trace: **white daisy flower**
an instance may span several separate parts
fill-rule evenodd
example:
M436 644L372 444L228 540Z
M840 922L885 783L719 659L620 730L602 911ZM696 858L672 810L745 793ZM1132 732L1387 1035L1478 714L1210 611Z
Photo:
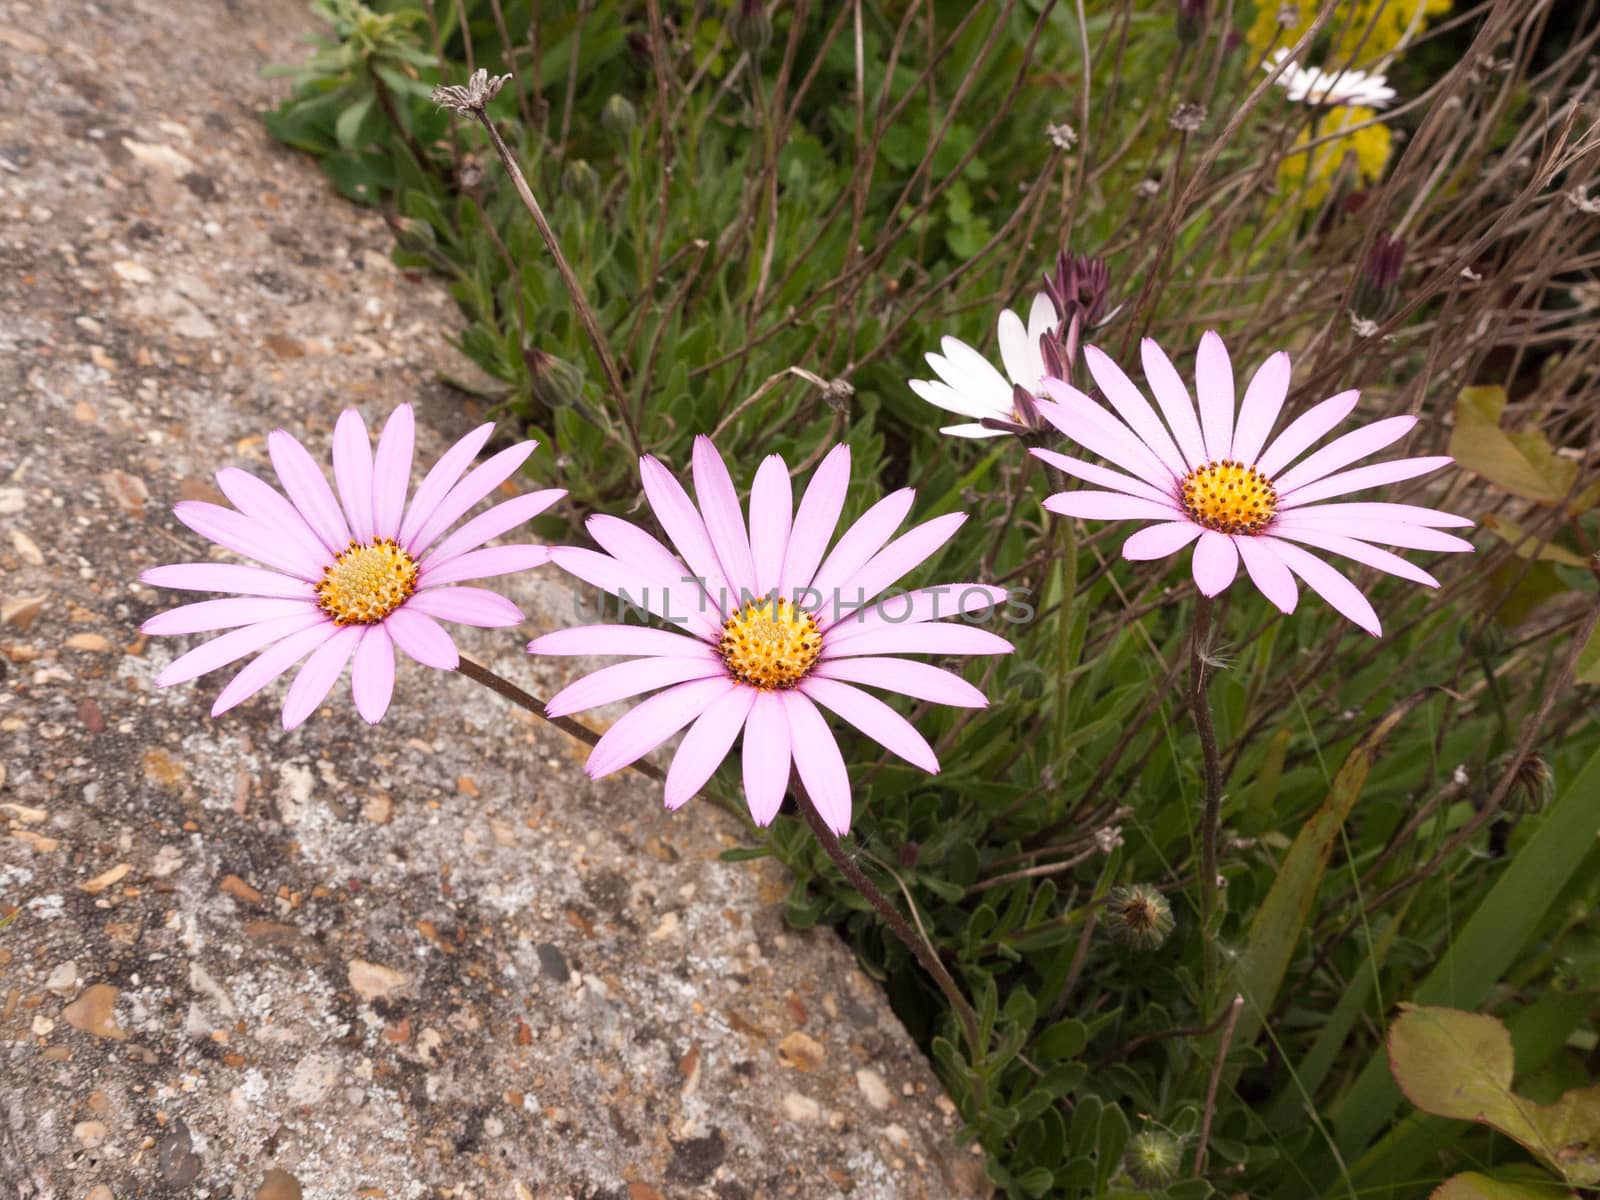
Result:
M1027 414L1017 412L1017 388L1034 398L1042 396L1046 372L1040 338L1055 331L1060 318L1048 295L1040 291L1034 298L1026 327L1014 311L1003 310L998 321L998 337L1004 375L977 351L958 339L946 335L941 342L943 354L929 352L926 357L938 380L909 380L909 385L918 396L939 408L975 419L971 422L941 428L941 433L964 438L1002 437L1007 431L982 425L983 418L1027 426Z
M1285 89L1290 100L1316 106L1354 106L1382 108L1395 99L1396 94L1381 74L1371 74L1351 69L1329 72L1314 68L1303 68L1291 62L1275 80L1276 84ZM1287 48L1279 48L1262 67L1269 72L1278 70L1288 57Z

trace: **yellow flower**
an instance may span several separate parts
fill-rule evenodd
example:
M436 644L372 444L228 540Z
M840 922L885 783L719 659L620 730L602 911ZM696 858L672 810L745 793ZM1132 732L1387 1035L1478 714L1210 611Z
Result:
M1454 0L1344 0L1322 31L1321 37L1328 40L1327 52L1313 55L1318 61L1337 65L1354 57L1364 64L1395 50L1408 32L1414 36L1433 18L1450 11ZM1313 0L1296 0L1290 5L1298 11L1297 21L1285 28L1278 25L1278 13L1285 5L1260 0L1247 40L1256 57L1262 57L1272 46L1289 46L1299 39L1314 21L1319 5Z
M1392 146L1392 133L1386 125L1376 124L1355 128L1377 116L1374 109L1359 107L1330 108L1313 130L1305 127L1297 135L1294 146L1280 163L1278 175L1279 198L1309 211L1320 206L1343 171L1348 182L1372 183L1381 175L1388 161ZM1318 140L1346 129L1354 130L1305 152L1302 148L1311 141L1313 132Z

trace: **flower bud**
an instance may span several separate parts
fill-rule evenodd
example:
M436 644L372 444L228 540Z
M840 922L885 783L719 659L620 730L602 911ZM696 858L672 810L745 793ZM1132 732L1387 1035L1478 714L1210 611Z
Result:
M1195 45L1203 40L1207 29L1207 9L1206 0L1177 0L1176 32L1180 42L1185 45Z
M633 104L623 95L614 93L606 101L601 112L601 124L607 131L620 140L626 141L637 126L637 113Z
M571 159L564 167L561 180L563 190L581 204L588 206L594 204L598 201L600 189L600 180L593 167L583 159Z
M754 58L760 57L772 40L772 21L766 10L765 0L739 0L728 19L728 29L734 44Z
M572 406L581 400L583 375L575 365L538 349L524 350L524 358L528 369L530 391L536 402L551 410Z
M1175 924L1169 902L1158 890L1146 883L1113 888L1107 899L1105 913L1112 937L1136 949L1147 950L1159 947L1173 930Z
M1137 1185L1144 1188L1158 1188L1175 1181L1181 1169L1182 1147L1178 1139L1162 1130L1148 1129L1137 1134L1129 1141L1124 1160L1124 1167Z
M1352 308L1358 317L1372 321L1380 320L1393 306L1405 252L1405 239L1379 232L1365 262L1352 299Z

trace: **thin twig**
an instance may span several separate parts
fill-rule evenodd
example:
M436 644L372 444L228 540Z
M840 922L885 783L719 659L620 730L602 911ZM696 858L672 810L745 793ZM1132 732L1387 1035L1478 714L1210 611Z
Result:
M1244 1002L1243 994L1236 994L1229 1007L1208 1082L1202 1120L1192 1176L1199 1179L1203 1173L1210 1133L1215 1113L1215 1104L1217 1091L1232 1039Z

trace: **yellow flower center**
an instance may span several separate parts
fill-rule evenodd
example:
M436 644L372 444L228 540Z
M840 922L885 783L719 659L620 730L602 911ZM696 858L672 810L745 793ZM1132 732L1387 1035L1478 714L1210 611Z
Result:
M320 606L340 625L377 623L399 607L414 592L419 566L407 551L390 538L367 544L352 541L349 547L324 569L324 577L317 585Z
M822 645L822 636L813 617L784 599L748 602L724 622L724 631L719 644L719 652L730 673L740 681L765 690L792 688L809 673L818 660Z
M1256 534L1266 527L1276 514L1277 492L1269 479L1254 467L1230 459L1204 465L1188 474L1182 482L1182 503L1189 516L1205 528L1228 534Z

